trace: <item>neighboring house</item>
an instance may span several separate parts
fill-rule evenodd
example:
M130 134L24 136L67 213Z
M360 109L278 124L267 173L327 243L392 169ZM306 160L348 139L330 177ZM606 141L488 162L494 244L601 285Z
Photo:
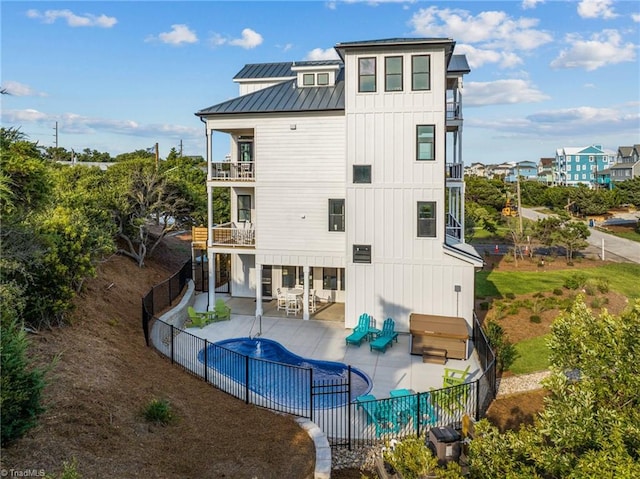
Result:
M538 165L538 181L545 183L548 185L554 184L554 172L555 158L540 158Z
M640 177L640 143L632 146L619 147L615 164L602 172L599 176L600 183L609 186L610 183L614 184L638 177Z
M87 162L69 161L59 160L55 162L64 166L74 166L81 165L87 167L97 167L104 171L110 167L118 163L115 162Z
M505 177L505 182L515 183L518 178L528 180L537 180L538 176L538 166L535 162L526 160L515 163L511 168L508 173Z
M486 176L490 178L494 178L499 177L504 178L510 174L515 165L515 162L506 162L508 163L503 163L495 165L486 165Z
M470 164L470 166L466 167L465 168L464 173L465 175L482 177L486 176L486 168L484 164L477 162Z
M582 184L592 187L597 185L599 173L613 165L615 161L615 153L610 151L606 151L599 145L592 145L587 147L566 147L557 149L555 157L555 168L557 176L557 183L562 185L575 186Z
M256 299L256 316L263 313L262 300L276 297L276 289L300 285L303 290L303 320L310 317L308 298L312 292L323 301L345 304L345 327L354 327L362 313L369 313L381 324L386 317L395 318L398 330L408 331L411 312L464 318L471 326L474 306L474 271L484 263L476 251L464 242L464 195L462 148L462 77L470 71L464 55L453 55L455 42L451 39L419 38L338 43L335 47L340 60L246 65L233 79L240 85L240 96L196 112L205 124L207 143L209 223L208 258L231 257L231 295ZM225 187L231 190L231 224L213 225L212 188ZM212 161L213 134L227 134L232 148L229 161ZM209 288L209 305L215 301L214 288ZM209 278L215 277L214 262L209 263Z

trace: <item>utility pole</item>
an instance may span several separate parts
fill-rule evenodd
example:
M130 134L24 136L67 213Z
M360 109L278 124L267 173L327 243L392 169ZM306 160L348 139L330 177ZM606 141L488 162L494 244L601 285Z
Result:
M54 129L55 133L54 135L55 139L55 146L54 161L57 161L58 157L58 123L56 120Z
M159 146L157 142L155 144L155 158L156 170L158 170L159 164Z
M520 183L519 164L516 169L517 177L517 184L516 182L517 190L517 206L518 210L519 228L519 233L523 235L523 222L521 204L521 192Z
M183 155L183 142L181 138L180 143L180 157L184 156Z

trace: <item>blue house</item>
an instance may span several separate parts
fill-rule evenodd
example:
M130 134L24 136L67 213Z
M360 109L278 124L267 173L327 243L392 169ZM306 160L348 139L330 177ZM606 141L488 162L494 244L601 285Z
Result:
M509 174L505 175L505 182L515 183L519 176L521 179L530 180L538 180L538 166L536 162L530 161L522 161L516 163L510 170Z
M582 184L593 187L597 184L599 172L609 168L615 163L616 153L612 151L606 151L599 145L592 145L587 147L564 147L556 150L555 161L555 168L557 176L557 183L562 185L575 186Z

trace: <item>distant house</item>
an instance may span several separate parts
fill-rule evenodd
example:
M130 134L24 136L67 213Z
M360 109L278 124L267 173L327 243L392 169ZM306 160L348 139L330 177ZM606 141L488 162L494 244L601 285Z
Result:
M476 162L469 165L471 166L465 167L465 175L482 177L486 176L486 166L482 163Z
M471 328L474 305L474 274L484 261L464 239L464 185L462 151L462 77L470 71L465 55L453 55L455 41L445 38L413 38L340 43L335 46L339 60L247 64L233 79L240 85L240 95L196 112L206 125L209 217L207 248L210 278L215 277L219 260L230 265L230 295L255 299L256 316L263 314L263 300L276 298L278 289L293 288L300 291L302 320L313 317L308 299L345 304L345 327L354 328L361 313L369 313L381 323L387 316L395 319L399 331L408 331L411 312L464 318ZM231 223L220 225L213 224L212 188L229 188ZM215 161L212 157L214 133L232 147L229 160ZM215 301L215 288L208 288L209 305Z
M548 185L554 184L554 172L555 158L540 158L538 165L538 181L545 183Z
M528 180L537 180L538 176L538 165L533 161L528 161L526 160L515 163L511 168L509 172L505 177L505 182L509 182L512 183L517 182L518 178Z
M612 166L615 162L616 157L615 152L610 151L606 151L599 145L592 145L587 147L564 147L556 150L555 161L555 168L557 176L557 183L569 186L576 186L582 184L592 187L596 186L598 179L598 173Z
M503 163L496 165L487 165L486 170L486 176L490 178L502 177L503 178L510 174L515 165L514 161L507 163Z
M632 146L623 146L618 148L615 164L610 167L598 173L598 183L602 186L612 188L614 184L638 177L640 177L640 144Z

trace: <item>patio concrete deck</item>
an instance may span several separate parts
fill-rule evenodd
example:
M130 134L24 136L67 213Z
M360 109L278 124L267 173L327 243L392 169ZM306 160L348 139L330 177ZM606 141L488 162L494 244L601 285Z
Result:
M417 392L429 391L430 388L441 388L444 367L464 369L470 364L470 380L475 380L482 374L476 355L472 352L467 361L449 359L445 365L422 363L422 357L410 354L410 333L400 333L397 342L384 353L370 351L368 342L363 341L360 347L345 344L345 338L352 330L344 328L344 305L336 305L333 314L327 307L323 316L330 319L312 319L305 321L298 317L286 316L283 311L277 311L274 304L273 308L267 308L268 302L263 303L264 314L260 322L255 316L255 300L216 295L223 298L232 308L231 320L211 324L202 329L190 328L189 332L212 342L239 337L253 337L259 334L263 337L276 341L292 352L303 357L321 360L338 361L357 368L369 375L373 383L372 393L378 398L387 398L391 390L402 388L412 389ZM206 294L198 294L195 298L194 308L199 311L206 310L207 298ZM340 306L343 315L340 319Z

